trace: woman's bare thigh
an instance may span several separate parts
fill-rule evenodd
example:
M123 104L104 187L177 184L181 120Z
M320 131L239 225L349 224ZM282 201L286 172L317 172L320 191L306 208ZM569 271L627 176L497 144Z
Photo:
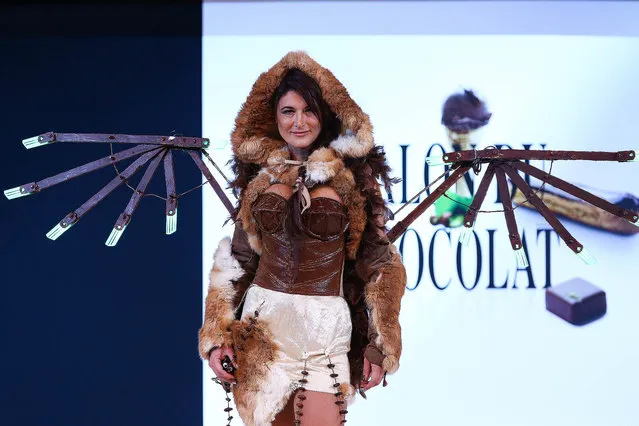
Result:
M293 426L295 423L294 410L294 406L295 394L296 393L292 394L284 408L279 412L275 418L274 423L273 421L272 426Z
M336 404L338 399L334 394L321 392L309 391L300 392L298 389L291 397L282 411L276 417L273 426L288 426L295 425L295 418L297 417L300 421L300 426L338 426L345 417L340 412L340 410L346 410L346 403ZM304 395L306 399L300 400L299 395ZM301 412L301 416L295 416L295 412ZM339 401L344 401L340 397ZM302 404L301 408L298 404Z

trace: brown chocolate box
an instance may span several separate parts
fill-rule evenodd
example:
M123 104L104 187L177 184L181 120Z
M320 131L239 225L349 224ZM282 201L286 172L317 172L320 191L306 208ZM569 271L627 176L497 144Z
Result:
M546 309L565 320L576 325L584 325L604 315L607 309L606 295L603 290L581 278L574 278L558 285L547 289L545 295Z

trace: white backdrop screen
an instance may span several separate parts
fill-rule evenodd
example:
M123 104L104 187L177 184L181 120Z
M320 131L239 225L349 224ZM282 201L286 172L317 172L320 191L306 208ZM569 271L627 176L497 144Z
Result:
M286 2L205 2L203 12L203 134L217 146L209 151L220 167L230 158L230 136L236 115L258 76L291 50L303 50L333 72L372 120L376 143L384 146L395 176L404 180L393 189L391 208L395 210L443 171L443 167L425 167L425 156L451 150L440 121L442 104L448 95L466 88L474 90L493 114L477 146L502 145L518 149L606 150L639 149L637 106L639 99L639 3L619 2ZM368 400L358 399L349 409L349 424L464 425L638 425L639 323L637 265L639 261L639 236L616 234L563 219L565 226L598 261L589 267L571 252L535 210L516 209L517 222L527 248L530 270L517 270L502 213L480 213L470 247L457 248L459 230L430 225L431 207L396 244L401 245L409 280L400 315L404 345L400 371L388 377L389 387L370 390ZM544 289L574 277L582 277L606 291L609 312L602 318L582 327L573 326L545 310ZM639 163L554 162L552 174L612 198L627 193L639 195ZM203 298L215 248L221 238L232 233L232 225L221 226L228 214L211 189L204 187ZM203 364L205 426L224 424L223 391L211 381L212 371ZM482 208L498 210L496 184L492 184ZM550 164L539 161L531 164L548 170ZM481 176L472 175L476 189Z

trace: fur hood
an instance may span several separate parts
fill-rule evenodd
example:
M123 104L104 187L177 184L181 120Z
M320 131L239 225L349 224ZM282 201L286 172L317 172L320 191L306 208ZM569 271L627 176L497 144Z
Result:
M369 118L353 100L346 89L329 70L323 67L302 51L295 51L289 53L267 71L261 74L254 84L251 91L237 116L231 138L233 152L239 161L265 166L268 159L274 152L287 146L279 136L275 116L270 103L274 92L284 76L289 70L297 68L311 77L318 83L325 101L341 122L341 131L339 137L330 143L330 147L342 157L360 158L366 156L374 145L372 125Z

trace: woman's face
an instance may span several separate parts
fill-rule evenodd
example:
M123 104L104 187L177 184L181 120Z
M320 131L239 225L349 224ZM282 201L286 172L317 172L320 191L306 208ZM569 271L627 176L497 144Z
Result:
M278 128L280 135L289 146L300 149L307 148L316 140L321 130L320 122L317 116L311 111L303 98L296 91L290 91L281 97L277 105L276 115Z

